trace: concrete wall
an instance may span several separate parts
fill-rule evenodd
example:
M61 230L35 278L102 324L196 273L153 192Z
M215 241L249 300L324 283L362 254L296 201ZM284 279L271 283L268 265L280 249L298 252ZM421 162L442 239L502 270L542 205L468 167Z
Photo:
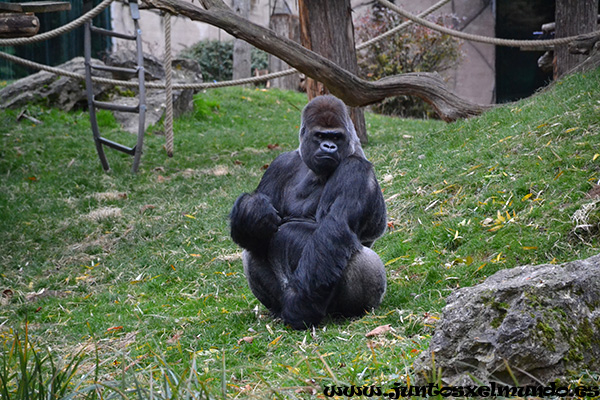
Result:
M171 21L172 29L172 50L174 55L197 42L203 40L233 40L232 36L220 29L210 25L190 20L186 17L173 16ZM161 58L164 53L164 27L162 18L158 12L153 10L141 10L140 26L142 30L144 49ZM120 2L112 2L111 10L113 29L120 32L131 32L133 29L128 6ZM250 21L268 27L270 11L274 7L275 0L251 0ZM124 48L132 48L131 42L116 40L113 47L117 50ZM287 4L297 13L297 7L296 0L287 0ZM192 3L199 7L198 1L184 0ZM233 0L224 0L230 7ZM276 6L284 0L278 0Z
M490 104L495 102L495 46L486 44L463 41L462 46L463 58L455 67L442 74L447 80L449 86L460 97L482 104ZM493 7L493 0L452 0L431 15L440 15L447 16L446 21L452 23L452 28L468 33L491 37L495 37L495 15ZM428 8L438 2L438 0L402 0L395 3L415 14Z
M464 41L462 48L464 55L462 61L451 70L443 73L449 85L459 96L478 103L487 104L495 102L495 46ZM450 16L455 28L466 32L493 37L495 33L495 17L493 8L494 0L452 0L433 15ZM183 17L172 17L172 48L175 55L188 46L205 39L232 40L230 35L219 29L209 25L191 21ZM155 11L142 10L141 25L144 41L145 50L159 57L163 57L164 50L162 17ZM268 26L270 13L274 6L282 8L283 0L251 0L251 21L264 26ZM113 30L131 32L132 28L128 7L119 2L114 2L111 7L113 19ZM396 4L416 14L439 1L437 0L397 0ZM352 0L355 17L367 11L372 2L364 0ZM297 14L297 0L287 0L285 4ZM115 50L131 44L116 40ZM230 5L232 0L225 0Z

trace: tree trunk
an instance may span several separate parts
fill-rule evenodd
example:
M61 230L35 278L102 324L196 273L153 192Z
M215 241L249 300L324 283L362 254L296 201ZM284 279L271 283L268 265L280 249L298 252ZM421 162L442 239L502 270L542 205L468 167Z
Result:
M270 16L269 27L279 36L291 39L296 42L300 42L299 23L298 16L287 13L277 13ZM279 88L289 90L298 90L300 85L300 79L298 74L294 74L270 80L271 87ZM290 68L289 65L274 55L269 54L269 73L277 72L286 70Z
M594 31L597 25L598 0L556 0L555 21L555 38L573 36ZM560 77L586 59L588 57L578 54L571 54L568 49L568 45L556 46L555 51L554 80Z
M334 62L339 66L354 74L358 73L358 67L355 48L354 29L352 20L350 0L298 0L300 19L300 35L302 45L307 48ZM358 136L364 145L368 140L363 108L349 107L349 112L356 129ZM309 99L329 93L327 87L322 83L308 77L306 86Z
M251 45L245 41L235 38L233 46L233 80L251 77L252 72L251 69ZM250 12L250 0L233 0L233 10L243 18L248 19Z

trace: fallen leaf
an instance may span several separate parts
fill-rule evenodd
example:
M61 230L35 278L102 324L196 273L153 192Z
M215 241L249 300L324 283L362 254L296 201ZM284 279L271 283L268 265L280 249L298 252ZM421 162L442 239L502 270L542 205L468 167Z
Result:
M182 335L183 332L179 331L172 336L172 337L167 340L167 343L172 344L177 343Z
M237 343L238 345L244 342L249 344L253 342L254 338L254 336L245 336L237 341Z
M281 335L279 336L269 343L269 346L273 346L277 344L281 339L283 335Z
M370 337L382 335L392 330L391 325L392 324L386 324L388 325L383 325L376 328L369 332L364 336L369 337Z
M0 298L0 305L2 305L4 306L9 304L12 297L13 297L14 293L11 289L4 289Z
M142 214L146 211L150 209L155 209L155 206L153 205L148 204L141 207L139 212Z
M308 394L312 396L316 395L317 394L317 390L313 387L302 387L295 390L295 393L300 394Z
M482 222L481 220L481 225L484 226L488 226L492 225L494 221L493 219L488 217L489 218L485 218Z

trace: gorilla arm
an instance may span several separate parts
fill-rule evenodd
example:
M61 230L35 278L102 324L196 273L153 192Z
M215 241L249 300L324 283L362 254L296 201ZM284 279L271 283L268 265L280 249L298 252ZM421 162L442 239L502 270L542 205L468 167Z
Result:
M386 221L385 206L381 192L370 163L361 157L352 156L343 161L329 179L324 189L317 213L317 227L304 247L297 266L285 292L285 298L281 315L284 321L296 329L303 329L311 325L317 325L326 313L338 282L352 255L362 248L362 242L370 244L385 231Z
M245 193L239 196L234 205L230 214L231 237L237 244L258 256L265 256L268 249L268 244L272 236L277 230L282 221L278 211L283 193L284 184L295 172L295 168L290 165L293 160L291 153L284 153L274 160L265 173L257 189L251 194Z

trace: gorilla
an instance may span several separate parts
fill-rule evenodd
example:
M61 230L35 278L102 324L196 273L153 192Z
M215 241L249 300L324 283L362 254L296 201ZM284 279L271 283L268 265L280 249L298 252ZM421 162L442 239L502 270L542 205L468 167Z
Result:
M380 304L386 289L385 267L379 257L370 247L386 229L386 210L384 200L371 163L366 159L345 105L337 98L327 95L314 98L303 110L299 135L300 145L297 150L281 154L270 164L254 193L243 193L236 201L230 214L231 238L243 248L243 267L250 289L262 304L294 329L305 329L318 324L327 315L350 317L362 315Z

